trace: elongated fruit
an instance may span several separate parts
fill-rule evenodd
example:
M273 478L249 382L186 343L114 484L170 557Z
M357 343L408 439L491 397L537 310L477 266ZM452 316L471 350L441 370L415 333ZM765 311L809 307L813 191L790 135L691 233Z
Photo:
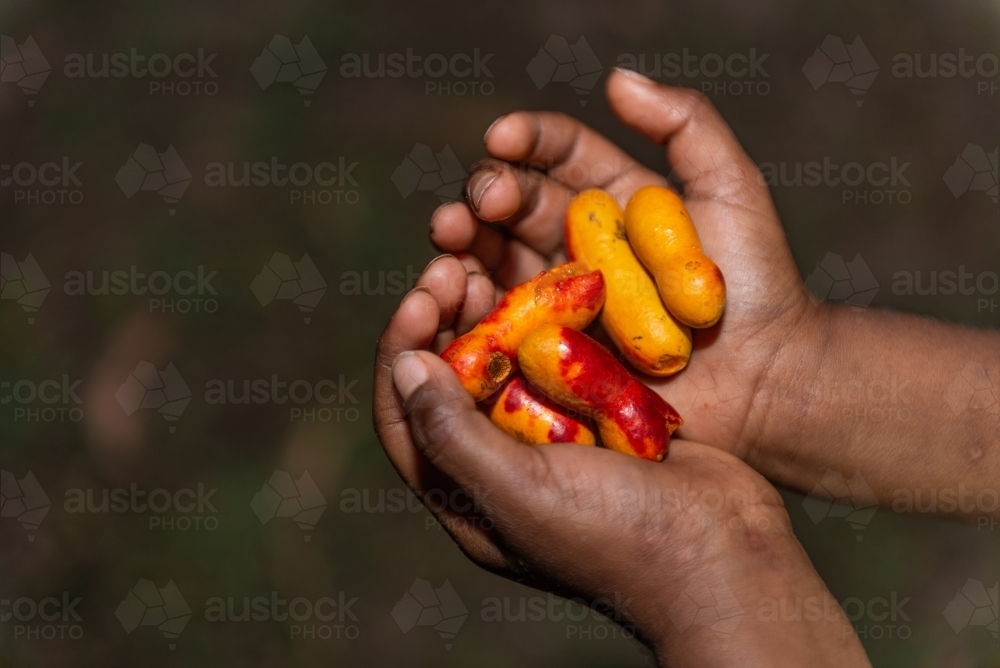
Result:
M610 194L598 189L590 189L580 193L570 202L565 219L565 244L570 258L584 263L588 268L600 270L605 275L607 296L601 319L603 326L625 358L637 369L649 375L664 376L678 372L686 365L691 353L692 343L690 329L676 320L669 312L660 297L653 279L634 253L626 236L623 212Z
M544 326L530 333L519 350L519 361L523 374L533 385L558 404L591 416L596 420L600 437L605 446L623 453L654 461L661 461L668 453L670 435L684 423L675 410L655 392L631 376L610 352L582 332L559 326Z
M571 415L571 411L551 401L529 384L523 376L517 375L510 379L499 393L489 413L491 421L501 429L518 440L529 445L552 443L573 443L592 446L596 444L596 437L586 418Z
M653 275L664 304L679 321L693 328L704 328L712 326L721 318L726 302L726 286L721 270L703 251L696 229L682 200L674 191L661 186L647 186L636 191L625 209L625 227L629 240L637 256Z
M466 390L478 401L491 396L516 369L518 348L529 332L545 324L555 324L581 329L590 324L603 306L605 297L605 282L600 272L588 270L582 263L567 263L542 272L526 282L512 288L473 330L453 341L441 355L453 368Z

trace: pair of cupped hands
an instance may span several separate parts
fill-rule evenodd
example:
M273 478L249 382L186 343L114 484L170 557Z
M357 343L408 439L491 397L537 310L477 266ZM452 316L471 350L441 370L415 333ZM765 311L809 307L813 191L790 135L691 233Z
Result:
M377 434L394 466L472 561L493 572L540 589L582 598L638 635L664 665L816 665L868 665L859 642L794 536L780 494L754 468L769 410L765 398L784 380L778 375L811 339L823 316L803 285L765 183L728 126L706 98L694 91L661 85L628 71L614 70L607 80L606 97L619 120L665 150L705 250L725 274L728 296L724 318L713 328L696 332L691 368L674 377L642 379L682 413L684 423L663 463L651 463L605 449L565 445L525 446L502 432L481 413L439 353L449 342L473 328L506 290L551 265L561 246L565 208L577 191L602 187L624 205L638 187L669 183L580 121L559 113L518 111L501 117L487 130L484 141L489 156L470 169L464 202L445 203L432 215L431 239L445 254L431 262L402 302L378 342L373 412ZM822 600L832 612L817 620L782 624L755 614L761 599ZM449 503L457 489L471 497L471 503ZM706 386L725 401L704 401ZM701 374L698 383L682 381L687 372Z

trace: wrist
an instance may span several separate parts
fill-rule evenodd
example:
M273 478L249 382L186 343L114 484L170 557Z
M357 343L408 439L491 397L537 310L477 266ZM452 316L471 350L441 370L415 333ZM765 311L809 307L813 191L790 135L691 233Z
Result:
M745 535L735 544L726 563L688 578L684 588L663 601L666 622L651 641L659 665L673 668L745 665L797 665L850 667L870 665L851 624L812 566L806 554L790 531L776 536Z
M811 398L825 361L834 345L833 334L837 310L823 303L815 303L809 298L783 327L783 332L771 360L766 366L755 390L748 421L751 426L745 447L745 460L750 466L770 479L784 482L784 478L777 474L786 447L792 447L798 452L808 445L808 434L813 424Z

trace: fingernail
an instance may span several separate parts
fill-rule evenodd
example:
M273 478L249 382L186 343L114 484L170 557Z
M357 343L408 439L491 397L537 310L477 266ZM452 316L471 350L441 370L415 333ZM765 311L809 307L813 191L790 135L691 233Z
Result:
M435 263L443 258L454 257L454 255L450 253L445 253L438 256L433 259L428 263L427 268L428 268Z
M429 225L429 232L432 239L434 234L435 220L441 210L452 202L448 202L440 205L435 209L430 218Z
M504 114L496 119L488 128L484 134L483 139L484 146L488 139L490 133L497 124L505 118L506 118L508 114Z
M470 202L474 210L478 213L481 200L483 196L493 182L498 178L498 174L488 171L482 171L474 175L468 185L468 190Z
M415 286L405 295L403 301L402 299L401 305L407 302L415 293L420 292L425 292L429 294L432 294L429 289L425 286Z
M421 386L426 383L429 377L429 371L423 360L411 350L398 354L393 363L392 372L394 383L404 401L408 401Z
M645 76L634 70L620 67L614 67L615 71L632 80L646 84L655 84L655 81L650 78Z

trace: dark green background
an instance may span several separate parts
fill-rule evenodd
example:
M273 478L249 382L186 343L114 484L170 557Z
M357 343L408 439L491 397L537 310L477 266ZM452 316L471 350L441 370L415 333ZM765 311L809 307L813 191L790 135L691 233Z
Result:
M18 640L12 623L0 623L0 663L15 666L323 665L546 666L647 665L649 654L629 640L595 639L621 630L587 619L588 639L574 638L568 622L486 622L479 616L484 599L540 595L477 570L438 528L426 528L427 512L343 512L344 491L403 489L370 428L371 369L376 338L399 300L399 294L343 295L344 272L417 272L433 255L425 225L439 199L427 191L403 197L389 177L415 144L451 147L465 167L483 155L481 136L495 117L514 108L554 109L580 116L650 166L667 171L660 152L617 123L602 98L603 76L583 107L566 83L535 88L524 68L551 34L587 39L606 72L622 54L766 52L767 95L710 95L757 163L908 161L908 204L844 204L840 187L775 187L773 192L800 269L807 276L828 251L850 259L860 253L881 286L872 306L901 309L980 326L996 326L1000 311L977 311L976 297L895 295L890 287L896 271L998 271L1000 213L984 192L952 196L942 175L968 143L997 147L1000 76L992 76L993 94L977 94L978 78L903 78L890 73L895 54L1000 53L1000 6L986 2L627 2L479 3L205 2L95 3L7 0L0 5L0 31L21 43L31 35L54 69L30 108L15 84L0 83L0 163L79 161L84 202L77 206L16 204L14 187L0 188L0 249L22 259L31 252L54 286L32 324L13 301L0 301L0 379L82 378L83 422L15 422L12 405L0 406L0 466L21 478L31 469L54 504L32 541L15 519L0 519L0 598L79 595L84 638L76 641ZM907 597L906 620L857 621L876 666L997 666L998 642L980 627L954 633L941 612L969 577L991 586L1000 575L997 531L881 512L861 531L834 517L813 523L803 510L801 495L785 496L801 539L838 600ZM287 623L210 623L200 615L206 598L269 595L274 589L286 597L357 596L357 640L291 640ZM132 264L148 271L217 270L218 313L150 313L147 299L135 296L68 296L61 289L66 271L126 269ZM287 406L209 406L202 399L204 384L213 379L256 379L276 374L289 380L356 379L357 420L291 423ZM63 507L65 489L129 487L216 487L217 531L150 531L148 514L70 514ZM62 70L67 54L129 52L215 52L217 95L151 96L149 78L67 79ZM291 204L287 187L213 188L203 183L206 164L271 159L286 162L356 161L357 204ZM339 70L343 55L407 52L489 54L492 95L425 94L429 78L343 78ZM172 434L153 410L126 417L112 395L140 359L177 366L195 395ZM175 582L195 613L172 652L154 627L126 634L113 613L138 578ZM113 176L140 142L176 148L194 177L174 216L153 192L126 199ZM274 469L310 473L330 505L307 542L291 519L260 525L249 502ZM308 326L290 302L259 306L249 284L274 252L310 256L329 286ZM416 578L452 582L471 614L449 650L430 627L401 632L389 612ZM298 42L307 34L329 69L308 107L289 83L261 90L248 68L276 32ZM849 41L860 35L881 68L861 107L842 83L812 89L801 67L828 33ZM681 78L670 83L701 86L703 78Z

